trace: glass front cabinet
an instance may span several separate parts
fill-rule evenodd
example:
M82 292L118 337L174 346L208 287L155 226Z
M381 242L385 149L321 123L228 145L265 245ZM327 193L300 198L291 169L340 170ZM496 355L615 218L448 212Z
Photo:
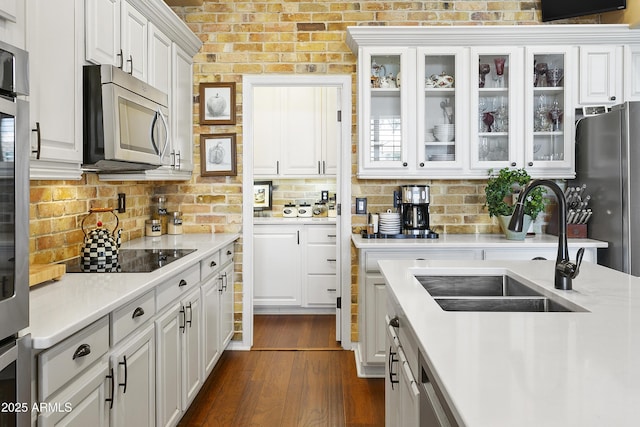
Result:
M415 76L415 58L410 55L411 50L398 48L388 49L367 49L359 59L360 74L359 91L361 98L359 121L361 144L359 163L361 170L369 171L378 176L386 174L402 174L408 167L412 153L409 147L412 133L409 129L413 107L410 98L414 95L410 92L412 84L405 84L406 80Z
M555 46L529 47L516 46L428 47L385 47L362 47L358 59L359 75L359 133L360 137L358 171L358 178L486 178L489 169L508 167L526 168L532 177L573 178L574 112L570 107L575 76L564 74L564 70L574 70L573 53L570 47Z
M543 177L559 177L574 178L574 170L575 110L572 106L573 95L572 91L576 76L564 74L564 70L574 70L574 53L568 48L545 46L543 47L525 47L525 113L524 166L532 176Z

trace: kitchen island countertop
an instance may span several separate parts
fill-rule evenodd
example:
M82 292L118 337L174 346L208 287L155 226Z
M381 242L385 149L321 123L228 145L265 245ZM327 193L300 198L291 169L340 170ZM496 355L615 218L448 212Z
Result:
M520 248L524 247L533 248L557 248L558 240L557 236L546 234L539 234L526 238L522 241L508 240L501 234L440 234L439 238L433 239L412 238L392 239L379 238L367 239L358 234L352 234L352 240L355 247L359 249L409 248L444 247L489 248ZM592 239L572 238L568 240L569 247L606 248L609 243Z
M158 237L142 237L122 244L122 249L195 249L197 250L150 273L66 273L60 281L43 284L30 289L30 326L23 333L30 333L34 350L45 349L54 345L135 298L154 288L159 284L179 273L187 267L195 264L239 238L239 234L226 233L224 234L199 234L165 235Z
M418 341L436 382L442 390L459 423L465 426L519 427L536 426L634 426L638 424L638 408L640 404L640 279L596 264L584 263L571 291L555 290L553 284L554 261L457 261L393 260L379 263L389 289L389 296L398 303ZM442 310L415 278L415 274L478 274L491 272L501 274L508 272L537 288L547 295L556 295L587 310L587 312L527 313L485 312L450 312Z

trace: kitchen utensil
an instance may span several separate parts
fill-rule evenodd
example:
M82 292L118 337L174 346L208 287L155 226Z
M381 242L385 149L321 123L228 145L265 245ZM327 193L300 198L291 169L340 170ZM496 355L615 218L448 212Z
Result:
M118 216L114 213L113 208L92 208L86 216L82 219L81 227L85 237L82 253L82 262L83 270L87 272L108 272L117 271L118 265L118 253L121 242L121 229L117 229L119 222ZM97 221L97 228L87 232L84 227L85 220L95 213L108 213L112 213L116 219L116 224L112 232L102 226L102 221Z

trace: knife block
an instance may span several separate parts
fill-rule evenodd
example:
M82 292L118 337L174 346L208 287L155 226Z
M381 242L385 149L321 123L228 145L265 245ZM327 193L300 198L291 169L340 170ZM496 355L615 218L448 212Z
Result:
M567 238L587 238L588 231L587 224L567 224ZM546 232L552 235L558 235L558 209L557 204L553 211L550 219L547 225Z

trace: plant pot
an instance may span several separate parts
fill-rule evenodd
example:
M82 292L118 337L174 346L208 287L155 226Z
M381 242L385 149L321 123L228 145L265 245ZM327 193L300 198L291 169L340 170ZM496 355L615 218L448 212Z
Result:
M519 232L515 232L508 229L508 226L512 216L506 216L500 215L498 217L498 221L503 232L507 240L524 240L532 222L532 218L528 215L524 215L523 224L523 231Z

